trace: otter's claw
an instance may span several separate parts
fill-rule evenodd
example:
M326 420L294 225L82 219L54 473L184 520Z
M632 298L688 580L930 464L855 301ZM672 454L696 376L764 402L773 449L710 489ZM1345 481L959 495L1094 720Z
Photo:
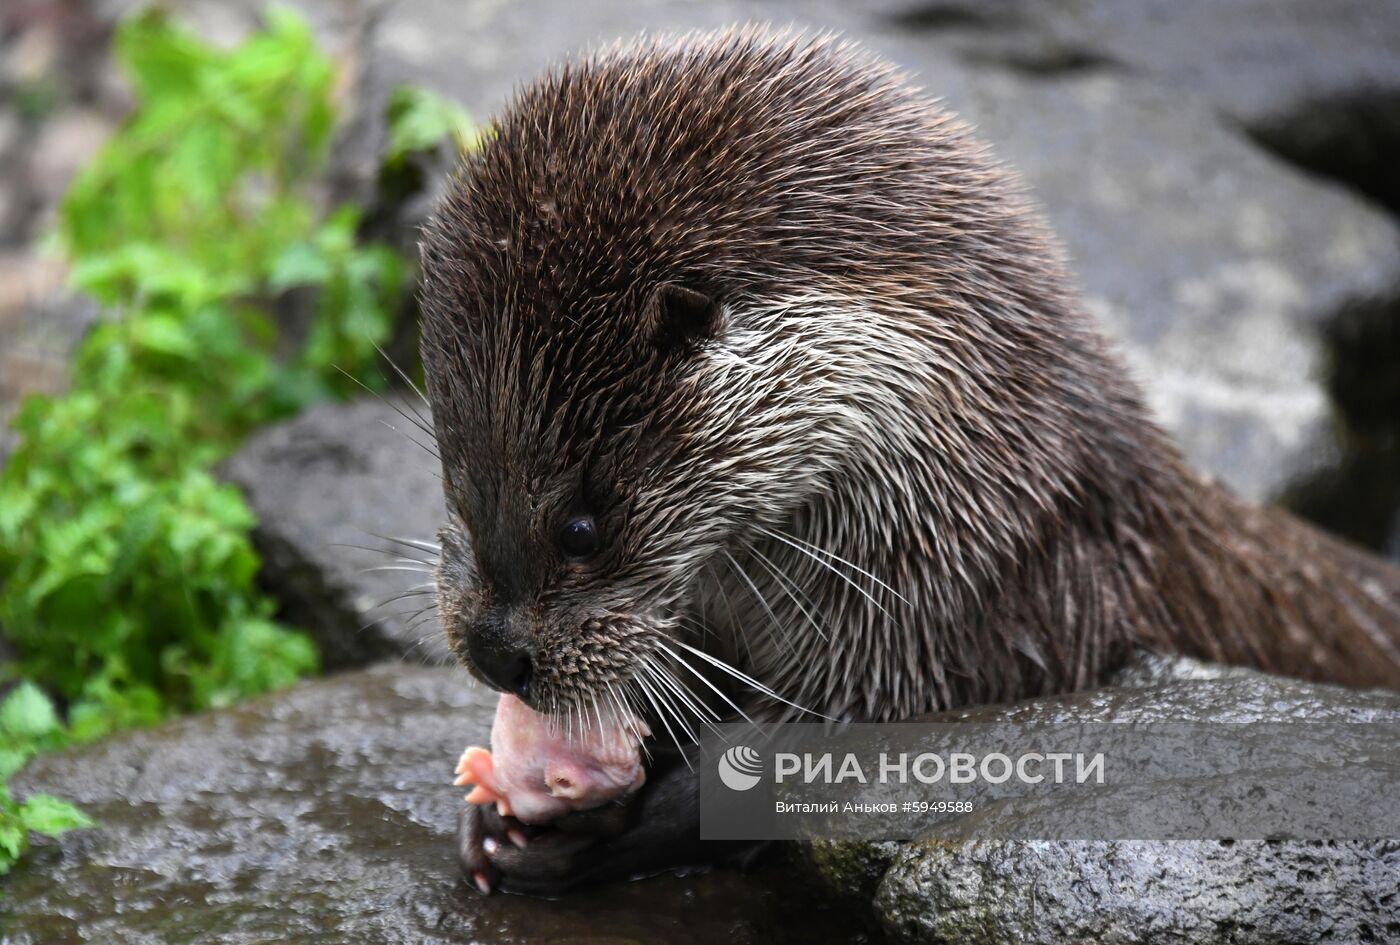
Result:
M499 889L510 892L544 894L561 892L589 875L585 860L604 836L593 831L622 824L616 818L605 823L595 819L577 818L588 832L573 832L553 826L529 828L509 817L503 817L491 806L466 805L459 816L459 860L464 873L482 893L489 894Z

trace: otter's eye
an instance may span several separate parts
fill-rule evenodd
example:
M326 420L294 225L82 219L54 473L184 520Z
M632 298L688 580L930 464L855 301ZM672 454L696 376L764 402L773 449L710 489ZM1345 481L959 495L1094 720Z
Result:
M599 543L597 531L592 518L582 517L569 521L563 528L559 537L560 548L570 559L581 560L591 557L597 552Z

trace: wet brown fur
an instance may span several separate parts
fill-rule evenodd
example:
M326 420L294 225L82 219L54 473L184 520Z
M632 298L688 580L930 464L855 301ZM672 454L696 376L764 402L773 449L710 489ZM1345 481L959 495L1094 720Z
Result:
M1400 687L1400 572L1275 510L1248 506L1188 470L1072 291L1053 240L1028 210L1015 183L950 115L922 98L896 71L831 38L742 30L622 45L556 69L522 91L468 159L424 236L424 356L451 512L439 581L445 626L459 653L489 612L536 647L540 681L531 698L541 709L581 708L610 686L646 703L645 680L665 695L665 673L703 693L682 661L704 668L679 639L756 677L786 699L833 716L876 720L1092 685L1132 643L1319 680ZM582 567L562 561L552 543L562 520L583 510L597 519L606 544L598 560ZM713 323L671 325L659 296L670 285L702 293L720 305Z

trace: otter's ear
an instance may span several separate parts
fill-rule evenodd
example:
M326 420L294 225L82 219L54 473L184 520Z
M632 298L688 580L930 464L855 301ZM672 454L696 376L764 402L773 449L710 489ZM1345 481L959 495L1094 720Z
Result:
M720 306L714 298L701 292L678 285L666 284L655 289L646 307L645 316L646 331L653 343L662 350L674 350L698 343L714 335L720 327Z

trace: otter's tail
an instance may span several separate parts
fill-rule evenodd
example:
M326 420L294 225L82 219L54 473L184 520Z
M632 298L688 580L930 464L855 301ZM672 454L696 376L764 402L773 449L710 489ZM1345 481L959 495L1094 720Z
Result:
M1156 524L1171 537L1155 567L1162 579L1160 606L1166 609L1176 640L1154 642L1210 660L1247 665L1300 678L1358 686L1381 686L1400 689L1400 568L1310 526L1283 510L1243 503L1219 488L1190 476L1185 485L1195 493L1175 509L1188 508L1191 512Z

